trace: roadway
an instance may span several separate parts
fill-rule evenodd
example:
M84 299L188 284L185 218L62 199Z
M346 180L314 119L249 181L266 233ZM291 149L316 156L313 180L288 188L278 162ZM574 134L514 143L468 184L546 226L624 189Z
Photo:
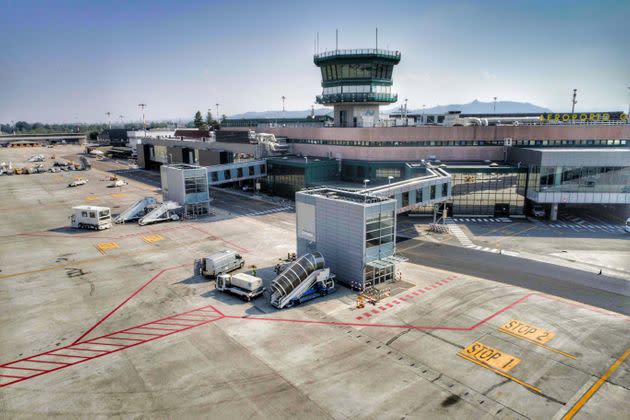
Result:
M503 283L530 289L595 306L626 315L630 315L630 297L589 287L581 284L606 281L614 282L618 280L605 276L522 258L479 251L471 249L413 239L409 239L399 243L397 247L399 254L408 258L413 263L487 279Z

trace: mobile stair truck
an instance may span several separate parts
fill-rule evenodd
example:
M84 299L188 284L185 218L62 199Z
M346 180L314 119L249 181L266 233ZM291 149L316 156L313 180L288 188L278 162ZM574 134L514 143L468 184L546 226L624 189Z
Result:
M314 252L303 255L289 265L271 282L271 290L270 303L275 307L279 309L291 307L321 296L324 296L335 291L335 285L334 281L335 275L330 272L330 268L326 268L322 254L318 252Z
M221 274L217 276L216 283L216 289L223 292L227 292L241 297L244 300L249 302L250 300L262 295L265 290L262 279L245 273L239 273L234 275L226 274Z
M202 275L207 278L215 277L221 274L224 274L244 266L245 262L242 256L234 251L228 250L224 250L201 259L195 260L194 269L194 275Z
M111 211L109 207L86 206L77 206L72 208L74 213L70 217L72 228L87 229L102 230L110 228L112 227Z

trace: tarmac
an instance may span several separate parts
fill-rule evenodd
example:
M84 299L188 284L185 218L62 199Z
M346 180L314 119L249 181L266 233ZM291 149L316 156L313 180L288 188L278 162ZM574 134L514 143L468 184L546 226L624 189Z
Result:
M129 223L99 232L68 229L70 208L81 204L108 205L114 214L145 195L160 196L152 174L113 162L95 162L92 171L52 173L0 177L0 300L0 412L2 418L72 418L129 417L176 418L500 418L626 418L629 389L630 317L543 291L497 281L462 270L424 265L421 257L400 265L403 280L390 285L392 294L376 304L356 309L356 294L340 285L336 293L281 312L269 306L266 295L250 303L214 290L214 282L192 275L192 260L225 248L238 250L246 260L245 272L255 271L269 284L275 264L295 249L295 213L288 203L271 203L213 190L212 217L145 226ZM73 146L59 146L52 149L0 149L0 160L24 161L33 153L71 156L81 150ZM129 186L106 188L111 174L128 170ZM85 186L66 188L75 176L89 179Z

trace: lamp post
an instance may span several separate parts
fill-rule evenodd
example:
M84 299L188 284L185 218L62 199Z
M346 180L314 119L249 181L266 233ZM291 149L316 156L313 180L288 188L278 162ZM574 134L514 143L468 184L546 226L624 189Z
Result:
M215 104L216 108L216 116L218 122L219 116L219 103L217 103Z
M572 109L571 114L574 114L575 108L575 106L577 103L576 97L577 93L577 89L573 89L572 104Z
M283 96L281 96L282 102L282 111L285 112L285 102L286 98L283 94Z
M426 124L425 123L425 109L426 105L424 103L422 106L422 125Z
M496 105L498 97L497 99L496 95L493 99L494 99L493 109L493 113L496 113Z
M394 178L394 177L390 175L389 177L388 175L388 185L392 183L391 182Z
M147 106L146 104L142 103L141 102L138 106L140 107L142 114L143 125L144 133L144 137L146 137L146 124L145 113L144 111Z
M364 190L367 189L367 183L371 182L370 181L369 179L365 179L363 180L364 186Z

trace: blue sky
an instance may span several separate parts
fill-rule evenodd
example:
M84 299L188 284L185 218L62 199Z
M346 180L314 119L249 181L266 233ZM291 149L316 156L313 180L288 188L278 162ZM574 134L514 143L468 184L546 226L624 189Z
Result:
M287 109L309 109L320 90L320 74L312 62L314 33L320 32L320 50L334 49L336 27L340 29L340 48L373 47L375 26L379 28L379 46L402 51L402 60L394 72L395 88L401 98L408 98L410 108L473 101L491 101L495 95L501 100L526 101L562 112L570 108L572 88L579 88L577 111L628 109L630 78L630 2L626 0L608 1L386 1L162 1L0 1L0 122L19 120L51 122L105 121L107 110L128 120L139 120L138 102L146 103L148 119L190 118L197 109L204 111L218 102L220 114L281 109L281 95L287 96Z

